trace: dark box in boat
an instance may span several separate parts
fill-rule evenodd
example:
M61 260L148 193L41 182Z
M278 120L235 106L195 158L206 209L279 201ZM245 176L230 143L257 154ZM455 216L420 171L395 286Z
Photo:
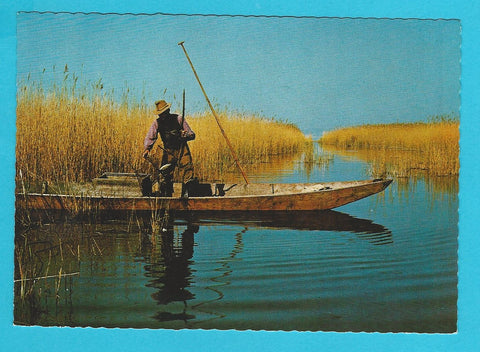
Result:
M192 183L183 184L182 187L182 194L185 194L186 191L188 195L188 197L199 197L212 196L212 190L211 185L210 183L206 183L190 182Z
M139 178L142 195L143 196L151 196L152 194L152 186L153 184L150 176L148 175L143 177Z

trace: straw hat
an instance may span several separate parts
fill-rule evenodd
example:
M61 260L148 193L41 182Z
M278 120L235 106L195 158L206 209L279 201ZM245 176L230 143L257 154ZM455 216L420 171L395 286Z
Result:
M171 107L171 104L170 104L163 100L160 100L155 102L156 110L153 112L157 115L160 115Z

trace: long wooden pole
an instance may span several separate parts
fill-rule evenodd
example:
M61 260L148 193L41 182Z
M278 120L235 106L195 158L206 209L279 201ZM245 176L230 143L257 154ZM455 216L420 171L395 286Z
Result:
M177 176L179 175L180 171L180 163L183 156L183 153L184 149L187 144L187 142L182 140L181 138L181 142L178 154L176 158L177 159L176 168L177 172ZM185 89L183 90L182 101L182 113L181 125L180 127L182 132L183 130L185 118ZM185 181L182 177L182 181L185 182Z
M183 90L182 103L183 103L182 106L182 118L181 129L183 129L183 126L185 118L185 89Z
M190 59L184 46L184 41L178 43L182 48L185 54L195 76L205 97L208 104L213 114L219 128L226 141L229 148L231 152L236 164L242 175L246 183L246 184L250 184L247 177L246 174L240 165L238 159L237 155L234 150L229 139L228 138L224 130L214 109L201 83L194 67Z

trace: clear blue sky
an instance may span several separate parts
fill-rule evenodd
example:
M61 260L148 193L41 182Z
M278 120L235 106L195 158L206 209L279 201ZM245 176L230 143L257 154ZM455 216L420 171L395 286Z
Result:
M306 133L318 137L324 131L338 127L358 124L424 120L432 115L459 114L460 100L460 22L455 20L415 20L261 17L141 15L59 14L19 13L17 17L17 79L22 80L29 72L36 80L45 68L44 80L56 65L57 77L61 77L65 64L84 80L102 80L105 90L120 93L127 86L138 99L145 97L148 103L162 97L174 103L174 109L180 109L180 98L183 88L187 90L187 113L208 110L207 105L183 52L177 43L183 41L210 99L222 107L287 120L296 124Z

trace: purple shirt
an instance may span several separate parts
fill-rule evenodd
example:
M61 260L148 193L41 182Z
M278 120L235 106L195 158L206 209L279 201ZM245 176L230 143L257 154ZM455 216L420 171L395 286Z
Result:
M144 146L145 150L151 150L153 146L158 138L158 123L157 119L155 119L149 129L145 138L144 142ZM183 128L182 128L186 133L185 139L187 140L191 140L195 139L195 134L192 130L188 124L186 120L184 120L183 123ZM178 115L178 120L179 126L182 122L182 116Z

